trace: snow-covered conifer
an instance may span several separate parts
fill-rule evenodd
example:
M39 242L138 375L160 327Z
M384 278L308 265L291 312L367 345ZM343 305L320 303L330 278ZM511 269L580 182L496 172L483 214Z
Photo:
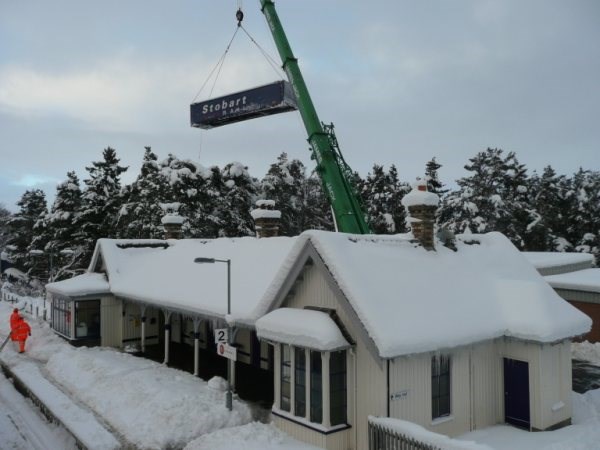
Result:
M108 147L103 152L103 160L92 163L92 166L86 167L90 178L84 180L86 187L83 193L81 213L78 218L77 222L81 241L84 247L84 251L81 255L81 266L89 261L97 239L101 238L116 237L116 222L122 198L120 194L121 189L120 176L128 167L120 166L115 149Z
M167 197L168 193L167 183L161 173L156 154L152 152L151 147L146 147L139 175L132 184L123 188L121 194L124 200L118 214L118 233L120 237L129 238L141 238L146 239L163 237L163 229L161 221L164 212L159 205L173 200Z

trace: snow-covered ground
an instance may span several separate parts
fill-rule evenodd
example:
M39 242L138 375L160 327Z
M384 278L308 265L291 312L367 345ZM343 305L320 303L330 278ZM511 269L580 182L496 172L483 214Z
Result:
M115 350L103 348L74 348L53 333L43 321L26 313L26 317L32 326L32 336L27 342L27 352L23 355L17 354L11 342L0 354L1 361L17 371L31 375L36 371L50 382L58 384L62 391L88 410L120 438L140 448L149 449L171 447L189 450L276 450L316 450L314 447L296 441L271 425L251 422L250 407L242 401L235 400L233 412L227 411L220 383L208 383L187 373ZM530 433L507 426L500 425L464 435L458 438L496 449L553 449L600 449L600 389L582 395L573 393L573 425L552 432ZM28 435L29 431L19 431L33 427L37 429L45 442L61 442L58 448L73 449L72 439L62 430L51 425L42 426L33 420L43 421L29 402L23 400L6 379L0 377L0 448L36 448L23 443L25 439L35 440L39 434ZM573 356L600 365L600 344L573 344ZM0 305L0 339L8 334L10 312L15 305L2 301ZM19 410L27 411L24 418L13 415L12 404ZM35 306L40 300L27 299L27 303ZM453 445L460 445L460 441L454 438ZM16 306L24 306L25 302L18 302Z
M594 365L600 366L600 343L591 343L586 341L579 343L572 343L572 357L579 360L586 361Z
M75 441L65 430L58 426L47 422L38 409L30 401L26 400L16 391L11 382L0 373L0 449L29 449L33 450L62 449L68 449L75 448Z
M75 348L54 334L46 323L29 315L29 304L37 303L31 299L20 299L18 303L0 302L0 340L8 335L10 313L15 306L23 309L24 315L32 327L32 336L27 341L26 354L17 354L14 345L9 342L0 355L0 359L14 371L24 377L37 376L41 383L49 381L59 386L62 392L54 392L48 388L41 389L49 403L64 401L59 396L65 393L90 410L97 419L126 442L142 449L181 448L192 441L191 448L242 448L238 445L222 447L223 442L244 442L244 448L282 448L292 450L314 450L315 448L295 441L272 426L252 422L250 406L242 401L234 400L233 411L229 412L225 406L223 383L208 383L188 373L108 348ZM15 430L5 427L0 429L0 448L31 448L19 441L6 447L2 438ZM11 414L2 402L0 406L0 419ZM195 441L199 437L225 428L224 432ZM65 444L55 448L74 448ZM89 425L79 422L81 428Z

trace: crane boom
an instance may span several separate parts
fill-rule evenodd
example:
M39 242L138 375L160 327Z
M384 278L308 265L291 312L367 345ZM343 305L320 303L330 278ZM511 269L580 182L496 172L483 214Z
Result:
M333 125L323 125L319 119L297 61L293 54L292 50L276 11L272 0L261 0L261 9L266 19L282 61L282 65L295 94L298 106L307 134L313 157L317 163L317 170L333 211L338 230L343 232L359 234L369 234L370 232L361 207L352 185L349 180L352 174L351 170L342 157L334 132Z

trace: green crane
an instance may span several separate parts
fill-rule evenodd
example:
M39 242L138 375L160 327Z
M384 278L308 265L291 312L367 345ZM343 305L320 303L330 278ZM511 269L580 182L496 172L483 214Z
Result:
M298 62L293 53L276 11L272 0L260 0L262 12L265 16L282 61L282 66L293 89L304 125L308 135L308 139L312 152L312 157L317 163L317 172L321 178L324 189L331 204L338 231L357 234L369 234L370 230L359 202L350 180L354 174L343 158L334 131L333 124L327 125L320 121L312 101L307 87L300 70Z

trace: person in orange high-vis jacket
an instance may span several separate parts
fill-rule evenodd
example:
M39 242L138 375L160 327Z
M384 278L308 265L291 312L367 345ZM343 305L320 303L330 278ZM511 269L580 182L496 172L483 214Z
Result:
M16 324L17 320L20 315L19 314L19 310L16 308L14 308L12 313L10 317L10 327L11 331L13 330Z
M25 350L25 345L27 337L31 335L31 328L23 318L20 315L16 323L15 327L12 332L12 336L13 340L19 341L19 353L23 353Z

